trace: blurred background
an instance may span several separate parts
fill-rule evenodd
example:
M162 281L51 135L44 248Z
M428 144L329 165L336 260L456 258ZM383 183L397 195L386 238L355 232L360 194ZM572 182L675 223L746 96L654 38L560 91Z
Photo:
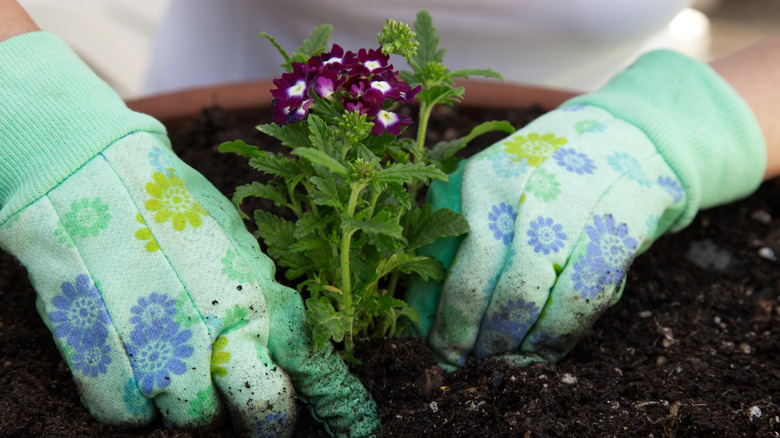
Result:
M125 99L141 97L141 88L147 68L154 35L170 0L19 0L42 29L56 33L73 47L82 58ZM656 46L674 48L705 61L748 45L774 33L780 33L780 0L697 0L691 8L682 12L654 42Z

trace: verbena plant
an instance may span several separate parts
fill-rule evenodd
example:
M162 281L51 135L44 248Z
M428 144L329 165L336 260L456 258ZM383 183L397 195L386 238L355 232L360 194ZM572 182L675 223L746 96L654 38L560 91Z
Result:
M291 149L288 154L267 152L238 140L220 145L220 152L234 152L248 158L251 167L273 177L268 183L254 182L238 187L232 199L238 207L247 196L263 197L288 210L297 218L293 222L266 210L255 210L256 236L262 239L271 258L284 269L287 280L301 279L298 289L309 297L305 301L315 346L320 347L330 339L343 344L345 356L350 358L356 339L399 335L407 323L418 321L417 313L396 295L401 275L416 274L425 279L441 281L445 275L441 264L430 256L417 254L418 249L440 238L467 233L469 224L459 213L446 209L434 211L429 205L418 205L417 195L432 179L445 181L459 159L454 155L476 136L492 131L514 132L509 122L486 122L476 127L466 137L425 147L426 129L432 109L438 104L451 105L461 99L465 89L455 86L453 78L475 75L502 78L491 70L449 70L443 63L444 50L438 47L438 38L429 13L419 12L412 31L409 26L389 19L378 36L379 48L352 52L335 45L325 52L333 27L323 24L290 55L271 36L264 34L284 56L286 73L274 81L273 122L256 127ZM393 110L399 105L420 104L416 139L401 135L413 120ZM402 55L412 70L397 72L389 62L389 54Z

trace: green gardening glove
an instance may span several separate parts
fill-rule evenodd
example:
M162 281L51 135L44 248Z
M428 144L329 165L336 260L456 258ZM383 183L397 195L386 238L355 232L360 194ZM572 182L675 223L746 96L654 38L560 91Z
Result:
M447 207L464 213L472 229L465 239L452 239L428 248L449 270L443 289L435 283L413 282L407 301L420 312L419 334L426 336L444 366L452 368L462 365L472 351L477 357L499 356L518 366L537 361L557 361L565 355L603 312L620 298L630 263L668 230L677 231L688 225L699 209L734 201L753 192L761 182L766 162L762 133L752 113L733 89L708 66L673 52L661 51L647 53L598 92L578 97L461 164L448 183L431 186L428 198L435 208Z
M302 399L333 436L367 436L379 425L374 402L330 347L314 351L299 295L274 281L274 266L245 227L231 202L171 151L162 126L150 117L134 113L61 42L51 34L36 31L0 43L0 245L24 265L38 294L37 307L74 376L84 404L99 421L114 425L140 425L150 422L159 410L168 426L190 428L209 427L228 415L237 432L251 436L290 436L295 425L295 395Z

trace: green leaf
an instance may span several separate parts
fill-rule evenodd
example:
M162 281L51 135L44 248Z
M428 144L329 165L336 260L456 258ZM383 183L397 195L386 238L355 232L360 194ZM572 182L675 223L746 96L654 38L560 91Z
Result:
M333 207L340 211L344 211L345 207L341 197L338 185L333 175L324 175L320 176L314 176L309 179L310 183L314 186L308 191L315 204L325 206Z
M281 64L281 67L285 69L285 71L292 72L291 65L292 60L290 56L273 37L269 34L265 32L258 33L258 38L264 38L268 39L271 43L277 50L283 58L284 58L285 62Z
M372 218L368 220L357 220L347 217L346 215L342 217L342 228L348 228L352 230L360 230L368 234L382 234L400 240L405 241L403 234L403 227L399 224L397 219L384 211L380 211Z
M432 165L427 165L418 162L416 163L397 163L382 169L377 174L377 180L382 182L407 183L415 181L423 181L433 179L446 181L448 176Z
M294 150L290 153L301 157L309 161L313 164L316 164L324 167L332 171L345 176L348 174L348 169L335 159L331 157L326 153L320 150L311 148L299 148Z
M409 193L407 189L401 184L396 183L392 183L387 185L386 190L388 195L390 195L389 198L398 203L405 210L409 210L412 206L412 201ZM387 199L384 196L380 198L383 202Z
M275 123L265 124L257 126L256 129L279 140L285 146L294 149L301 147L310 147L311 143L309 136L309 129L306 123L302 122L297 122L284 125L279 125Z
M338 313L329 300L325 296L318 299L310 298L306 300L307 314L307 319L311 327L314 346L317 349L322 349L331 338L335 342L339 342L343 341L345 336L349 334L351 318L345 316Z
M413 25L418 43L417 54L410 59L418 65L422 66L431 61L439 62L443 62L443 57L446 51L438 48L439 39L436 34L436 29L433 25L432 16L426 11L419 11Z
M398 270L406 274L416 273L425 281L431 280L434 281L442 281L445 276L445 271L441 262L430 256L423 256L422 258L411 260L399 267Z
M243 218L248 219L248 216L240 211L240 206L245 198L251 196L263 198L271 200L275 206L280 207L287 204L287 197L285 191L281 186L270 184L264 184L256 181L251 183L245 184L237 187L232 197L232 201L239 210L240 213Z
M267 248L268 255L280 266L288 269L286 274L290 280L307 272L311 267L311 263L299 253L295 253L289 249L297 241L294 237L294 225L293 223L271 213L263 210L255 210L254 215L255 222L258 228L257 235L262 238Z
M429 157L432 161L443 162L451 157L460 150L464 148L477 137L487 133L500 131L509 134L515 133L515 128L507 121L488 121L480 124L474 127L469 134L458 139L447 141L443 141L436 144L431 150Z
M320 239L303 239L295 241L290 247L290 251L297 253L302 253L313 249L317 249L326 248L330 247L330 242Z
M398 271L406 274L417 273L425 280L431 279L437 281L443 280L444 274L444 268L440 262L429 256L420 255L418 256L412 256L406 253L400 252L392 255L388 258L379 262L376 267L376 271L371 280L371 286L374 286L382 278L396 271Z
M450 72L450 77L455 78L453 77L468 78L471 76L480 76L482 77L500 79L498 80L504 81L503 76L499 73L491 69L463 69Z
M326 215L323 217L318 216L311 212L305 212L301 218L295 222L295 226L294 237L297 239L303 239L316 234L320 230L324 228L335 219L330 215Z
M293 55L293 60L297 62L307 62L310 57L322 53L326 49L333 30L333 26L329 24L324 24L316 28L315 28L310 37L303 42L302 45L297 48Z
M261 150L260 155L249 160L249 165L253 168L261 172L271 175L280 177L286 180L290 180L300 176L301 171L295 161L279 153L269 153Z
M453 87L449 85L438 85L436 86L432 86L422 90L417 96L422 101L428 102L432 105L439 104L452 105L460 100L465 92L465 88L461 87Z
M219 152L224 153L235 153L241 156L248 158L253 158L259 156L261 152L258 146L246 144L243 140L238 139L233 141L221 143L218 147Z
M492 132L501 131L510 134L514 133L516 130L510 122L506 121L487 121L480 124L473 128L470 133L460 139L464 146L471 142L472 140L481 135Z
M381 316L387 312L392 308L401 309L407 307L407 304L401 300L388 295L381 295L377 296L373 296L361 302L358 311L373 317Z
M448 208L442 208L435 211L430 204L426 204L414 211L409 228L409 250L413 250L425 245L432 243L441 238L458 236L469 232L469 226L468 222L463 215Z
M314 114L310 114L308 118L309 128L310 133L308 137L314 149L327 153L332 152L335 141L335 132L328 127L323 119Z

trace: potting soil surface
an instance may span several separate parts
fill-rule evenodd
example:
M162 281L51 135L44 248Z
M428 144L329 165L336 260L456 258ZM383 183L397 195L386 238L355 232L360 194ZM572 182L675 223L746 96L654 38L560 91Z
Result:
M774 402L780 395L780 220L780 185L771 180L746 200L700 212L695 221L684 231L663 237L631 266L623 298L597 321L587 336L560 363L514 368L498 361L470 359L463 368L449 374L441 371L428 347L415 338L384 340L359 345L356 355L363 363L352 368L376 399L383 424L382 436L401 437L587 437L708 437L779 436L780 410ZM206 433L165 430L160 420L142 429L124 430L101 425L83 408L69 371L35 310L35 296L24 269L8 253L0 256L0 436L39 437L147 437L232 436L229 427ZM235 187L258 177L240 157L217 153L219 143L238 138L262 146L270 140L252 128L264 119L264 113L231 115L217 109L206 109L202 116L170 129L175 151L229 196ZM538 109L490 111L457 109L439 111L430 130L432 137L456 138L480 121L505 118L520 127L541 113ZM306 437L328 436L302 407L295 436ZM499 139L500 135L481 139L472 151ZM255 200L246 209L271 207Z

